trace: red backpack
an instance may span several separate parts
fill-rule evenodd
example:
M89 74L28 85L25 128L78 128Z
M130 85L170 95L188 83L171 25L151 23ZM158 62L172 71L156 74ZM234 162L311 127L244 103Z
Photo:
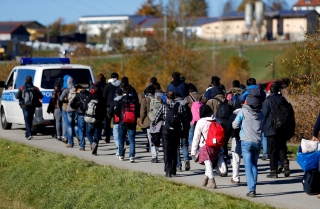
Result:
M123 122L126 123L134 123L136 122L135 111L135 104L129 101L126 101L124 107L122 114L123 116Z
M205 141L206 145L210 147L217 148L223 147L225 143L225 139L224 130L222 126L218 123L213 121L212 123L211 121L210 128L209 126L207 137Z

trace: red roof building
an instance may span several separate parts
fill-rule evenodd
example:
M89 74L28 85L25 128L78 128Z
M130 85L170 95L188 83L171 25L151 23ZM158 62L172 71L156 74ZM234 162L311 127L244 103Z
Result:
M0 22L0 40L8 40L25 41L29 41L29 35L30 35L26 29L21 23L13 22Z
M293 10L296 11L313 10L317 11L318 14L320 14L320 0L298 0L298 2L297 3L293 5Z

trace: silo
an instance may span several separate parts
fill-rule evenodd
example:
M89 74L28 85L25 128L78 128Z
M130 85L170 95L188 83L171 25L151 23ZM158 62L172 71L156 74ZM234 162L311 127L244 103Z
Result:
M255 17L256 25L258 29L259 33L261 30L261 28L263 24L264 18L264 6L263 2L259 1L260 2L255 2Z
M249 32L250 32L253 22L253 4L249 3L248 2L245 6L245 20L246 26Z

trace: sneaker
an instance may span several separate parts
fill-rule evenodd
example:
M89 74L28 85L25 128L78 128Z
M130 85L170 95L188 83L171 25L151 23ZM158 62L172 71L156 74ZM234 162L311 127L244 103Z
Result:
M124 161L124 157L123 156L119 156L119 160L122 161Z
M269 178L278 178L278 174L275 172L270 172L270 174L265 177Z
M265 161L268 160L268 156L267 155L263 155L265 156L262 156L261 160Z
M94 142L92 145L92 155L97 155L98 144Z
M255 192L254 191L251 191L245 195L248 197L255 197Z
M30 140L34 137L30 135L31 136L25 138L28 140Z
M134 157L130 157L129 162L131 163L135 162L134 159Z
M116 153L116 158L119 158L119 153Z
M158 163L158 162L157 158L152 158L151 163Z
M62 137L61 136L57 136L57 138L55 138L59 141L62 141Z
M82 151L85 151L85 148L81 148L78 150Z
M170 178L172 177L172 175L167 173L166 172L165 177Z
M236 181L232 179L234 178L231 178L231 183L235 184L239 184L240 182L241 181Z
M190 162L191 161L187 160L185 162L185 169L186 171L190 170Z
M284 167L284 175L285 177L289 177L290 175L290 169L288 164L285 164Z
M277 170L277 173L280 174L283 170L283 166L281 165L280 165Z
M66 144L68 143L68 140L65 138L64 137L61 141Z
M215 188L217 188L216 183L214 178L210 179L208 181L209 184L205 187L207 188L217 189Z
M68 145L67 143L66 148L73 148L73 145L69 144Z
M178 166L180 167L177 167L177 171L180 171L181 173L182 169L182 166Z

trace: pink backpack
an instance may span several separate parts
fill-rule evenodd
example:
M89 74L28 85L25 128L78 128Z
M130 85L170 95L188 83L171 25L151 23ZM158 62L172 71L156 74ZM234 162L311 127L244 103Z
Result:
M191 95L189 95L189 96L192 101L191 111L192 113L192 118L191 125L194 125L200 118L200 108L203 104L202 103L202 98L201 96L199 101L196 101L194 97Z

